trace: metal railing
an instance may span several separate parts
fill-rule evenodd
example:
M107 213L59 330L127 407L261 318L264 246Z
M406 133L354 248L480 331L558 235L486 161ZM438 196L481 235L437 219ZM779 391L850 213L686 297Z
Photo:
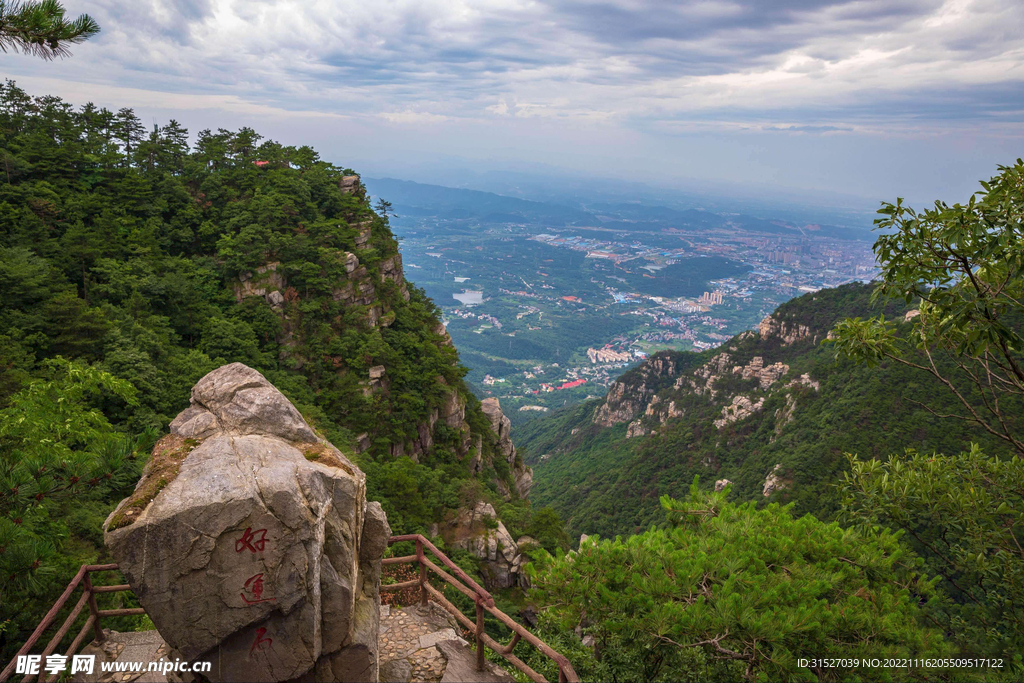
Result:
M484 671L484 646L488 647L504 658L537 683L546 683L546 679L511 653L519 641L524 640L539 650L559 666L559 683L578 683L579 679L567 658L557 652L507 615L495 607L493 597L421 534L391 536L389 544L405 541L415 542L417 554L383 559L384 565L418 562L420 569L419 579L388 585L381 585L381 592L401 590L420 587L420 605L425 606L430 598L442 606L470 631L474 633L476 649L476 666L478 671ZM427 581L427 568L475 602L476 609L475 623ZM514 632L509 645L503 645L484 633L484 611L488 612ZM451 575L426 557L424 550L429 551L456 576Z
M119 570L118 564L83 565L59 598L12 660L0 673L0 681L7 681L15 670L18 657L28 654L54 621L77 587L82 585L82 595L57 631L50 640L40 655L44 663L47 656L52 655L68 633L83 610L88 607L89 617L63 655L68 658L77 653L91 630L94 636L93 641L102 643L105 639L100 618L146 614L144 608L132 608L101 610L97 607L95 594L131 591L129 584L111 585L93 585L90 573ZM27 674L21 679L22 683L28 683L34 679L38 681L56 681L59 675L53 674L45 677L41 666L39 674Z

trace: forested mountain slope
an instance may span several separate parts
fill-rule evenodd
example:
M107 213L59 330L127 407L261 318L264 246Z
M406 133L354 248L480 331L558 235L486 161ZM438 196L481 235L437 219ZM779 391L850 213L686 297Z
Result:
M93 463L107 435L155 435L189 403L189 388L208 371L235 360L257 369L288 396L320 433L356 458L367 474L369 497L382 501L396 533L423 531L447 512L485 497L516 501L516 475L525 473L520 461L499 456L498 435L461 378L466 373L430 299L404 279L401 257L385 212L374 213L358 175L324 161L309 147L287 147L263 139L252 129L201 131L191 147L187 131L174 122L147 131L130 108L114 112L88 105L78 109L54 96L33 98L9 81L0 90L0 488L16 492L0 509L0 550L25 530L21 514L62 493L76 492L81 519L64 503L49 511L51 527L26 546L12 566L33 568L70 534L82 541L83 560L96 551L101 520L139 475L134 453L146 453L145 443L129 454L126 466L87 484L66 470L48 470L31 445L47 440L59 449L61 469L78 456ZM89 434L47 427L41 416L52 394L77 410Z
M892 362L870 367L836 359L832 345L822 343L838 319L883 313L900 321L903 334L909 330L907 306L871 304L871 286L855 284L802 296L783 305L761 324L759 331L742 333L718 348L704 353L661 352L621 377L603 400L588 402L519 427L516 443L534 469L533 501L554 507L566 521L571 534L633 534L661 521L660 495L681 496L698 474L703 487L712 487L717 480L730 480L734 500L796 502L796 511L830 519L838 503L834 485L847 464L844 453L883 458L911 446L922 452L956 453L977 442L993 453L1005 452L1005 445L965 422L937 417L918 404L925 403L938 413L953 412L955 398L925 374ZM1024 416L1020 407L1006 413Z

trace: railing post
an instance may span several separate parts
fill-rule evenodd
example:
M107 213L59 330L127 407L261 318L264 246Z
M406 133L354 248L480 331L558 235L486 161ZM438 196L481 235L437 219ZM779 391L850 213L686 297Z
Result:
M86 571L83 578L84 589L88 595L87 602L90 612L94 619L93 625L95 638L95 642L102 643L105 639L103 633L99 613L91 580L91 575L89 571Z
M484 671L484 644L483 640L484 630L484 607L478 595L476 602L476 631L475 635L476 647L476 663L477 671Z
M427 568L425 562L424 550L422 540L417 539L416 544L416 552L420 570L419 580L420 590L420 606L422 610L427 608L428 594L425 586L427 579Z

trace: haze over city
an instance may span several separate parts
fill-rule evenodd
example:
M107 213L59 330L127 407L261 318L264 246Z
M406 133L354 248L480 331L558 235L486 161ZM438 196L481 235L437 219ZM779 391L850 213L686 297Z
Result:
M899 194L921 204L936 199L963 200L1001 164L1019 156L1024 72L1024 6L1015 0L936 0L727 2L551 1L244 2L229 0L123 2L92 0L72 3L69 12L89 12L104 29L97 37L73 49L75 57L50 63L31 59L6 59L4 76L35 92L49 92L72 102L116 106L130 101L147 126L175 118L195 132L214 121L223 126L250 126L287 144L312 144L324 158L368 174L426 181L444 169L541 171L550 175L618 176L667 186L708 187L768 195L779 187L808 195L818 192L870 208Z

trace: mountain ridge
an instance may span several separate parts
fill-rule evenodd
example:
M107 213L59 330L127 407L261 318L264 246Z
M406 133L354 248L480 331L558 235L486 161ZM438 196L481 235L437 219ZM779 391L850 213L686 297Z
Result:
M808 294L781 305L754 331L742 332L717 348L700 353L664 351L619 377L604 397L541 417L518 428L517 446L534 469L533 501L539 505L551 505L562 515L571 534L633 534L660 520L660 495L682 496L697 474L705 488L727 479L737 500L795 502L797 511L831 519L836 507L834 484L847 466L845 452L882 458L913 443L920 451L958 452L974 441L999 453L1002 449L994 439L962 422L938 419L917 404L945 400L938 383L893 363L870 368L835 358L832 349L822 343L837 320L882 312L901 321L912 309L900 302L872 303L870 285L852 284Z

